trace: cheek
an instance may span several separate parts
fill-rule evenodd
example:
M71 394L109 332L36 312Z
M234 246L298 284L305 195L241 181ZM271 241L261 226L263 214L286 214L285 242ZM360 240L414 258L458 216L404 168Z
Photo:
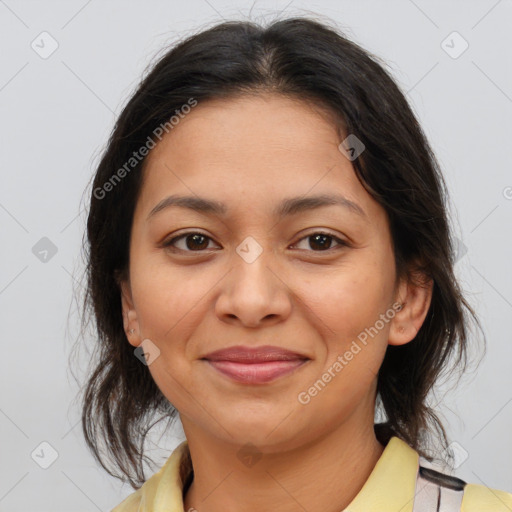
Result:
M186 333L190 327L198 324L198 317L202 312L207 303L209 291L212 289L213 283L209 283L207 279L195 279L189 271L173 269L164 265L150 267L142 268L135 272L132 287L137 314L142 335L147 338L158 340L162 343L166 343L171 339L182 339L176 333Z
M393 284L393 275L384 267L374 262L366 264L363 259L359 264L346 265L331 273L308 278L301 287L300 296L303 301L314 314L329 339L347 339L347 337L356 337L366 328L370 328L389 307L392 296Z

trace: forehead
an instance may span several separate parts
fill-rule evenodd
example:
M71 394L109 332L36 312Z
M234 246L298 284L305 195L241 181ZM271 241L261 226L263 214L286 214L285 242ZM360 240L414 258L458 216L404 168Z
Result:
M334 116L328 114L325 109L313 103L271 94L201 101L170 130L149 154L146 159L141 207L147 212L159 201L171 193L206 196L229 203L229 198L242 198L246 205L281 201L283 197L315 195L337 192L357 203L370 214L378 214L379 207L358 181L351 163L337 148L342 139L334 122Z

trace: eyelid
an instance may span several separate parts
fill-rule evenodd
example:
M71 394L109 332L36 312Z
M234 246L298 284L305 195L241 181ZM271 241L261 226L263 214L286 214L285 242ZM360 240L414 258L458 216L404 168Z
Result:
M317 229L303 235L301 237L298 241L293 244L295 246L300 242L314 235L322 235L327 236L333 239L338 245L337 247L330 248L323 251L317 251L309 250L305 252L317 253L321 254L322 253L330 253L338 248L343 247L349 247L351 243L328 231L317 228Z
M200 231L196 230L190 230L192 231L187 231L163 240L160 245L162 248L167 249L174 250L178 252L195 253L193 252L199 253L197 254L206 252L206 250L197 251L185 250L174 247L173 244L177 241L191 235L201 235L209 241L215 242L212 237Z
M298 249L306 252L317 253L319 254L324 253L331 253L334 251L343 247L351 247L351 243L326 230L319 228L303 235L292 246L292 247L303 241L305 239L314 235L323 235L332 238L337 244L337 246L327 249L319 251ZM203 250L195 251L176 248L173 244L177 241L190 235L198 234L215 243L214 239L208 235L198 230L193 230L184 232L166 239L161 243L161 247L178 252L191 253L205 253L209 250Z

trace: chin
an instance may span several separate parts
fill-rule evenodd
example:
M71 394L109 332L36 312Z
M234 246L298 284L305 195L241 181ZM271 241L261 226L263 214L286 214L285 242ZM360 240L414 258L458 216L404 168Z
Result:
M233 437L226 437L226 432L222 431L222 436L228 441L243 447L247 445L253 446L258 449L261 453L272 453L285 451L294 449L308 441L306 440L297 429L297 425L295 421L288 422L285 414L270 418L261 418L251 421L251 417L247 417L242 421L234 422L229 424L225 423L226 430L233 433Z

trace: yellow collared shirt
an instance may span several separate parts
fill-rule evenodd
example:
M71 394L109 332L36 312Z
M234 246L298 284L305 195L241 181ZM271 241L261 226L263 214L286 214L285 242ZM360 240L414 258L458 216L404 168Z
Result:
M413 508L419 463L419 454L402 440L395 436L390 439L376 465L361 490L343 512L413 512ZM124 501L114 508L111 512L184 512L183 495L184 480L181 475L189 475L191 471L187 440L177 446L161 469L146 481L142 487L127 497ZM466 484L461 507L461 512L512 512L512 494L477 484Z

